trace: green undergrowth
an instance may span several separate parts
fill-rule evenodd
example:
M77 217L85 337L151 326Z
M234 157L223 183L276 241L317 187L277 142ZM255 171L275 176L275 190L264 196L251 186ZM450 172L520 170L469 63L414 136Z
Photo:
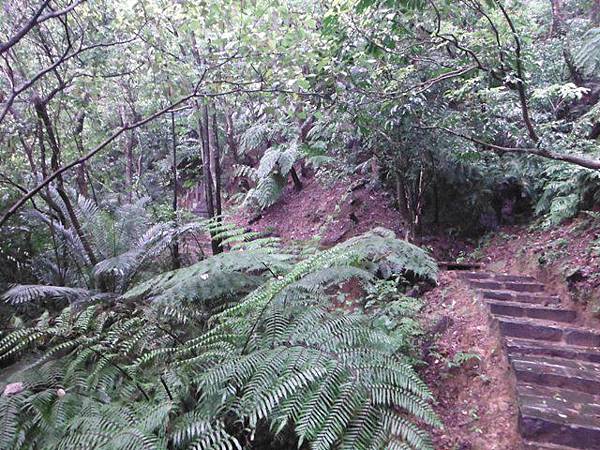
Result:
M287 251L276 242L226 226L219 232L230 250L186 267L140 282L116 299L93 300L53 309L30 302L13 307L24 320L12 331L3 333L0 342L0 364L31 361L6 379L17 392L0 397L0 449L54 448L143 449L262 449L280 445L316 449L433 449L425 426L440 425L431 405L432 394L413 368L419 357L416 347L421 331L416 320L421 301L403 295L400 288L418 280L436 281L437 265L423 250L397 238L388 230L378 228L324 251L312 251L305 255ZM329 308L338 286L351 279L357 280L367 294L363 309L350 313ZM24 318L37 310L37 319Z

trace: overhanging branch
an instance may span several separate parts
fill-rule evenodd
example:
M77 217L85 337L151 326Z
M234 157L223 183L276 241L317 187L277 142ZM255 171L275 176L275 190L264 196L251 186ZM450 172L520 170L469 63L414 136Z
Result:
M4 225L10 217L16 213L23 205L37 194L54 180L69 170L88 161L112 142L125 132L142 126L152 121L191 99L192 98L198 96L198 84L196 88L193 92L183 97L164 108L135 123L127 124L120 128L98 145L80 158L66 165L61 167L50 174L36 186L30 190L7 210L0 219L0 228Z
M132 124L126 124L112 134L101 143L80 158L58 169L49 175L36 186L29 191L9 208L0 219L0 228L28 201L36 195L53 181L64 173L77 166L85 163L101 151L122 134L127 131L141 127L184 104L190 99L202 97L206 98L226 96L234 94L273 93L307 96L319 96L319 93L309 92L302 92L283 89L236 89L213 93L199 92L200 86L204 80L206 74L206 70L201 78L197 83L193 91L189 94L170 104L166 107Z
M600 170L600 161L580 156L554 152L546 149L534 147L508 147L492 144L462 133L443 127L421 127L419 128L426 129L439 130L474 143L478 145L485 150L492 151L496 151L502 153L510 153L529 154L553 160L565 162L589 169L594 170Z

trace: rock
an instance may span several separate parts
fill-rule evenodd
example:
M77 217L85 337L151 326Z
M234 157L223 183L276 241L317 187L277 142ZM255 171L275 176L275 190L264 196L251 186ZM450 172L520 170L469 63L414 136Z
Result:
M21 382L15 382L17 383L12 383L7 385L3 391L3 395L6 396L17 394L21 392L25 389L24 386L25 385Z
M262 214L260 213L255 215L248 220L248 224L251 225L257 222L262 219Z
M430 331L432 335L440 334L444 332L453 325L453 319L449 316L442 316L432 327Z

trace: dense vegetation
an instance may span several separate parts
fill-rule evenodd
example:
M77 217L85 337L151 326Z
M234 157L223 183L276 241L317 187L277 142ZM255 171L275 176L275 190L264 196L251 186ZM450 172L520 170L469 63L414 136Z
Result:
M431 407L432 395L418 373L423 330L416 319L420 306L413 285L436 284L437 265L430 255L415 244L421 235L445 229L458 236L477 236L503 224L530 219L547 228L594 206L600 195L600 5L594 0L288 0L284 1L100 0L4 0L0 25L0 364L0 387L10 383L0 399L0 449L35 448L266 448L431 449L427 430L440 424ZM312 176L324 183L359 179L390 192L405 221L403 240L380 227L325 249L312 242L288 242L235 225L234 212L242 209L256 213L277 205L287 186L300 192ZM346 303L344 289L357 284L361 295Z

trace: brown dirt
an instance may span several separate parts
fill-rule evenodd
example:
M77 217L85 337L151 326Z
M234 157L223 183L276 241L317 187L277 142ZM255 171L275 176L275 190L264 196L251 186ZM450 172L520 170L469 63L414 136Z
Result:
M435 448L441 450L519 450L523 446L517 430L517 407L514 396L514 379L502 348L497 330L490 328L489 317L485 306L475 299L474 293L459 277L458 272L441 272L439 286L425 295L426 309L423 315L430 327L445 323L450 325L439 331L426 360L428 365L422 372L436 399L435 409L445 426L440 430L432 430ZM472 359L457 367L453 367L456 356L466 353L479 355L480 360Z
M318 238L324 245L336 243L369 230L374 227L381 226L393 230L400 235L403 229L401 215L391 206L392 200L387 192L373 189L363 184L358 178L321 183L316 177L303 180L304 188L300 191L295 191L291 185L287 187L281 199L276 203L262 212L259 220L248 226L254 230L271 232L286 241L298 240L302 241ZM242 211L234 216L234 221L245 226L255 214L250 211Z
M251 211L241 211L234 214L231 220L242 226L247 226L255 231L265 231L281 237L284 242L317 239L323 247L329 247L354 236L359 235L376 227L384 227L394 231L399 238L404 238L406 231L405 221L393 204L393 198L388 192L373 187L358 176L348 179L324 182L315 177L303 179L304 187L301 191L295 191L290 184L279 201L262 212L259 219L248 226L249 221L257 215ZM438 229L430 229L414 243L429 249L437 260L454 260L458 255L470 252L474 247L464 241L448 235Z

